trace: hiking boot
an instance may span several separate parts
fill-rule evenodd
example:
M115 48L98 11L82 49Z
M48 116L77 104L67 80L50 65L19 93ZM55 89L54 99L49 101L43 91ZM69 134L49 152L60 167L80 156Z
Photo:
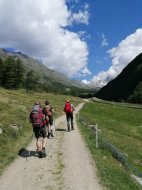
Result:
M74 130L74 127L70 128L73 130Z
M53 136L54 138L53 132L52 130L50 134L52 138Z
M41 152L42 156L42 157L46 157L47 155L45 151L45 147L43 147Z
M70 128L68 126L68 132L70 132Z
M50 134L50 133L48 133L47 137L49 140Z
M43 158L42 152L40 151L38 151L38 156L39 158Z
M42 151L41 150L42 158L43 158L47 156L46 152Z

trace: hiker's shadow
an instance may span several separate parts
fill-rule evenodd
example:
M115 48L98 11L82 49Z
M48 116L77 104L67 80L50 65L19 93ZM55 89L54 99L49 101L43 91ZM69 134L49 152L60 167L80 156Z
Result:
M58 128L56 128L56 131L60 131L63 132L68 131L66 129Z
M30 157L34 156L32 157L38 157L37 152L35 151L28 150L24 148L23 148L19 150L18 155L25 158Z

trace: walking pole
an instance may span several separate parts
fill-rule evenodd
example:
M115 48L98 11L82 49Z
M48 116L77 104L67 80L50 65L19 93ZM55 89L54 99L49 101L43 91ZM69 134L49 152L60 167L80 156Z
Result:
M56 138L56 129L55 118L53 121L54 125L54 130L55 136Z

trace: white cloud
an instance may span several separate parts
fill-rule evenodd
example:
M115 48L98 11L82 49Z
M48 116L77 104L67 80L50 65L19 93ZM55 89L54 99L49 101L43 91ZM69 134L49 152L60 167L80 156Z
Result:
M72 13L72 14L69 20L69 24L71 24L75 22L75 23L80 24L80 23L87 24L88 26L89 22L89 15L90 17L89 12L89 6L86 2L83 7L83 10L79 10L79 12L77 13Z
M103 33L101 36L102 38L101 47L103 47L108 46L108 42L107 39Z
M64 31L60 31L60 35L53 36L57 39L51 44L52 46L51 50L50 48L50 53L48 56L43 59L46 65L46 61L47 62L49 67L53 69L55 69L55 65L56 66L56 70L58 71L62 70L62 74L63 73L70 77L74 75L78 72L81 72L81 74L83 69L84 71L84 67L85 67L88 60L87 56L88 56L87 46L86 46L85 42L81 41L78 36L77 34L66 31L62 30ZM51 64L53 63L57 63L56 65Z
M83 75L83 76L90 75L91 75L91 73L88 69L87 67L84 67L82 71Z
M66 0L70 3L79 3L80 0Z
M121 72L124 67L126 67L129 62L133 60L136 56L142 52L142 29L137 29L135 33L131 34L122 41L120 43L118 46L107 51L112 59L112 64L110 68L106 71L98 73L98 75L94 76L92 80L91 79L91 84L103 86L104 85L111 79L115 78Z
M81 81L85 84L89 84L91 83L87 80L85 79Z
M66 0L34 0L34 2L31 0L0 0L0 14L1 12L0 21L0 47L11 47L17 50L29 55L43 60L45 65L57 71L61 72L70 77L74 75L79 72L84 74L84 68L87 67L88 55L88 48L86 42L82 40L79 34L72 32L66 29L69 23L69 20L72 20L72 25L74 22L88 24L88 17L87 6L85 5L83 11L79 11L78 14L71 12L68 8L66 4Z

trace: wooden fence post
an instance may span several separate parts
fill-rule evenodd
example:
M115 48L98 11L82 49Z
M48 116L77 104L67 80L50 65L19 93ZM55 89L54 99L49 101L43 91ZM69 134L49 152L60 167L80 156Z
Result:
M96 148L98 149L99 148L98 141L98 124L95 125L96 137Z

